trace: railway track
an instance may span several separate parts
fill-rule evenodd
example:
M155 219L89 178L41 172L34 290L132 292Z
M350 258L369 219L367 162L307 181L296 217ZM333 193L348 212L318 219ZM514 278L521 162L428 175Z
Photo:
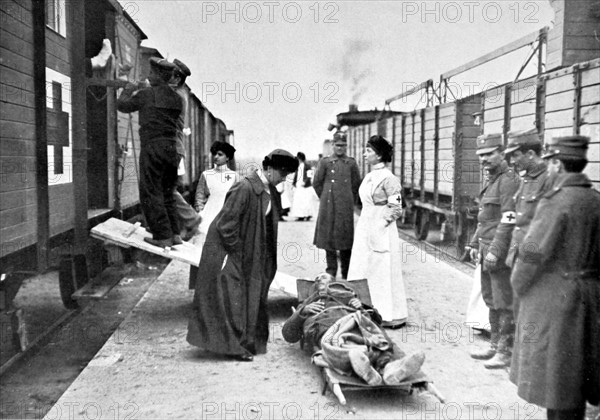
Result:
M457 249L452 243L441 241L439 237L439 232L432 231L430 235L433 239L432 241L424 240L418 240L415 236L412 226L404 225L398 229L400 238L417 247L407 251L412 252L424 252L432 256L437 260L441 260L445 262L468 275L472 276L474 272L475 266L473 263L460 261L460 256Z

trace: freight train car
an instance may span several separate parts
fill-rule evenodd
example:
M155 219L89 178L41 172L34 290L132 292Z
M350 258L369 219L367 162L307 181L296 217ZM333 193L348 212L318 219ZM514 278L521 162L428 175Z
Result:
M116 0L77 2L62 0L8 0L0 2L1 26L0 48L2 55L1 67L0 160L2 182L0 186L0 272L9 274L2 282L2 290L19 288L6 285L24 273L37 273L56 266L61 266L60 282L63 299L67 305L74 305L70 293L103 269L101 244L89 240L89 228L111 217L130 218L139 212L138 181L139 142L137 113L123 114L116 111L116 99L124 82L119 77L132 81L143 80L147 74L147 58L158 51L140 46L146 35ZM186 111L191 131L185 142L188 159L182 187L187 190L192 188L199 175L210 163L209 145L216 140L232 141L233 133L187 89L189 97ZM113 53L105 70L87 71L86 62L99 52L104 38L111 40Z

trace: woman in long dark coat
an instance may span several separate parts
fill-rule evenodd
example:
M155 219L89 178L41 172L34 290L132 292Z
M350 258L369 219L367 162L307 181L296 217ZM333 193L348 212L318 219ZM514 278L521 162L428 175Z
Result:
M214 353L227 355L250 362L255 354L265 353L268 334L267 298L270 285L276 273L277 263L276 259L277 227L279 216L279 198L275 186L296 170L298 165L296 158L287 151L276 149L264 159L262 173L252 172L231 188L226 197L223 208L209 227L198 270L202 275L197 279L193 305L193 312L189 323L187 339L190 344Z

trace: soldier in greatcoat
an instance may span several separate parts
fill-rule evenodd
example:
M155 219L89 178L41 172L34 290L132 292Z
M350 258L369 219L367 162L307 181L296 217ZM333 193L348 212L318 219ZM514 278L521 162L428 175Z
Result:
M520 302L518 327L510 376L511 381L517 385L519 396L531 403L548 408L548 419L584 419L586 402L595 405L600 404L600 193L592 188L591 182L582 171L587 163L586 156L589 138L581 136L570 136L553 139L543 157L548 159L549 177L554 178L553 186L540 201L528 232L521 244L511 278L511 283Z
M318 164L313 180L313 186L320 201L319 211L314 238L314 243L317 247L326 251L327 270L325 271L335 277L338 269L337 253L339 249L341 268L341 274L343 279L347 278L354 235L354 205L360 184L360 173L355 159L346 155L347 143L345 135L336 133L332 155L321 159Z
M536 128L530 130L508 133L508 145L505 151L505 155L519 174L520 178L520 186L514 197L516 214L515 223L510 246L506 260L506 266L513 267L518 254L518 249L526 235L538 204L544 194L551 186L546 163L541 157L543 145ZM516 321L518 315L518 300L513 297L513 306Z
M477 228L468 248L471 253L471 258L481 264L481 286L483 299L489 309L489 317L491 337L490 348L472 353L471 356L476 359L486 360L484 366L490 369L503 368L510 365L511 355L514 333L514 320L512 302L512 289L510 283L510 269L505 263L515 219L514 195L518 187L518 180L504 159L502 138L502 134L491 134L477 137L477 154L487 179L480 193L480 203Z

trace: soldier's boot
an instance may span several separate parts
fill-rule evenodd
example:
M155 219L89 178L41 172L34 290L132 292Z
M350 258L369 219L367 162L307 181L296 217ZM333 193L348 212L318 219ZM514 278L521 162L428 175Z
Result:
M484 363L484 367L488 369L500 369L510 367L511 361L511 354L496 352L495 356Z
M383 380L386 385L397 385L401 383L411 376L418 372L423 364L425 359L425 355L423 351L419 351L400 359L389 362L384 368L383 373Z
M479 360L488 360L493 358L496 354L496 348L492 346L489 346L491 347L481 350L476 350L470 353L471 358Z
M352 368L357 375L361 378L368 384L374 386L381 385L383 382L381 375L374 369L368 357L363 350L353 349L349 351L348 355Z

